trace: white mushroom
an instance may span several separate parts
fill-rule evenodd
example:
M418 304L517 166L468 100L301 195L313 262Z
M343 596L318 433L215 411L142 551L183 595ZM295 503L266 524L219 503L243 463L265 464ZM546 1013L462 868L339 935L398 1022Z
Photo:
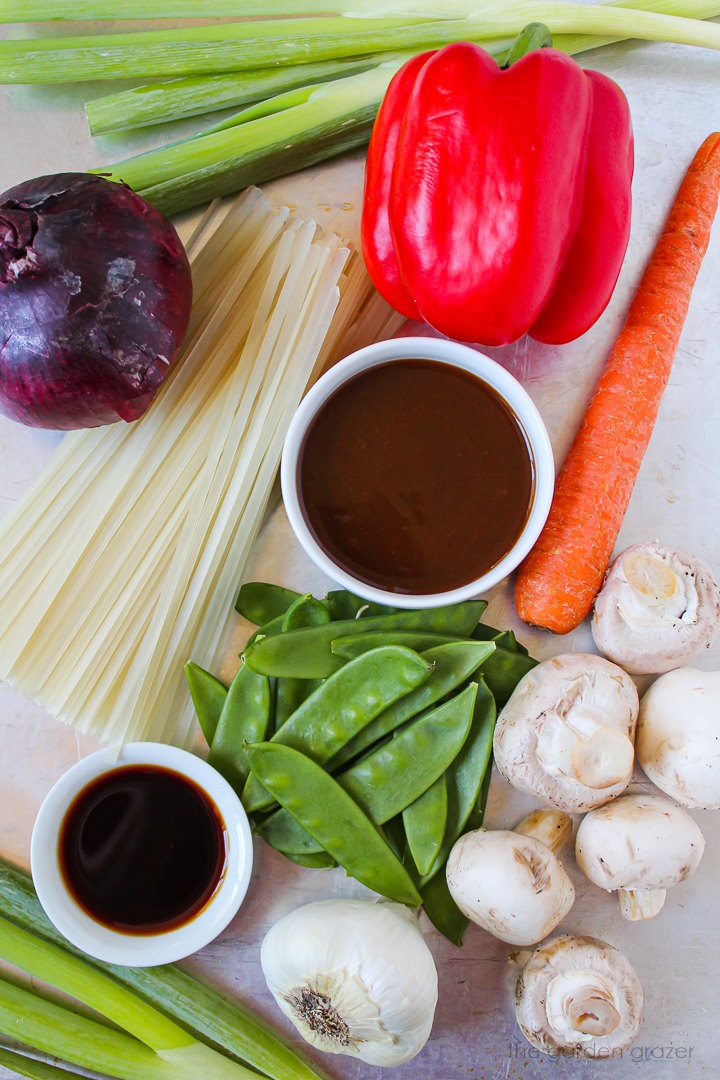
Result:
M686 807L720 809L720 671L707 672L689 668L673 670L657 679L643 697L640 708L637 739L637 755L643 770L656 786Z
M570 813L583 812L617 797L627 786L633 770L633 741L638 710L638 695L632 679L619 667L593 654L565 654L540 663L521 680L500 715L494 734L494 757L499 770L512 785Z
M720 591L708 567L693 555L671 548L656 541L630 546L615 559L595 603L592 632L596 645L602 654L633 674L663 673L678 667L709 647L720 625Z
M560 935L536 949L524 964L515 991L516 1017L523 1033L530 1043L546 1054L579 1054L589 1058L611 1058L633 1044L643 1019L643 993L641 985L627 958L618 950L601 940L585 936Z
M536 811L522 821L515 831L482 829L463 835L455 844L448 859L446 873L449 890L456 904L467 917L501 940L518 945L536 944L554 930L570 909L574 901L574 887L554 852L570 836L573 823L568 816L553 810Z
M665 902L666 890L691 875L697 868L704 850L704 839L698 826L685 810L668 799L653 794L630 794L587 814L580 825L576 839L576 860L583 873L595 884L608 891L617 891L621 914L628 920L642 920L656 915Z

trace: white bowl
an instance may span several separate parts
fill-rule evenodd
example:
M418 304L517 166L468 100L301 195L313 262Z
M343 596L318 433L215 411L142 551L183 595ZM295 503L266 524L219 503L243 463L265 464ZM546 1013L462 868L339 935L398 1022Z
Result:
M202 948L224 930L239 909L249 884L253 859L252 838L247 816L237 795L223 777L202 759L175 747L153 743L132 743L124 746L115 757L110 751L101 751L84 758L62 775L46 797L36 818L31 841L31 871L38 897L50 921L76 947L105 962L128 966L153 966L179 960ZM165 932L135 935L113 930L96 921L82 909L65 884L60 868L58 848L60 830L67 810L80 791L99 776L130 765L156 765L179 773L195 782L215 804L225 825L227 836L227 859L222 881L204 908L187 923Z
M281 468L282 495L287 515L296 538L315 565L342 586L365 599L397 607L414 609L443 606L474 598L498 583L516 568L528 553L539 536L550 509L554 486L554 465L552 449L545 425L534 403L517 380L492 359L466 346L449 340L426 337L394 338L363 348L343 359L324 374L306 395L294 416L285 439ZM325 400L341 385L359 373L374 366L404 359L426 359L442 362L473 373L491 386L508 405L523 427L534 461L534 488L532 504L524 529L509 552L483 575L463 586L443 592L428 594L395 593L372 586L350 574L333 560L313 536L301 508L299 493L298 458L306 431Z

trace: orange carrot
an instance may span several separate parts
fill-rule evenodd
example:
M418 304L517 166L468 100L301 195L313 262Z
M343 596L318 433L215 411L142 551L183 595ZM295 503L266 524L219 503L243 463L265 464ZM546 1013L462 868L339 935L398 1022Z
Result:
M602 584L645 451L649 443L663 391L667 383L689 305L691 292L707 247L720 193L720 132L706 138L684 178L662 234L642 278L625 323L613 347L574 442L559 475L548 520L536 544L519 569L515 592L516 609L523 621L564 634L575 628L588 613Z

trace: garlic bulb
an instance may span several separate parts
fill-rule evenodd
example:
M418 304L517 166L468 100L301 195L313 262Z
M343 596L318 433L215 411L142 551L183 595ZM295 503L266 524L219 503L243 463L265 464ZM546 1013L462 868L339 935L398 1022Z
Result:
M261 946L261 964L265 979L278 1004L306 1040L325 1052L346 1054L378 1066L400 1065L414 1057L425 1045L432 1027L438 992L437 973L433 959L411 912L401 905L363 900L328 900L306 905L285 916L270 929Z

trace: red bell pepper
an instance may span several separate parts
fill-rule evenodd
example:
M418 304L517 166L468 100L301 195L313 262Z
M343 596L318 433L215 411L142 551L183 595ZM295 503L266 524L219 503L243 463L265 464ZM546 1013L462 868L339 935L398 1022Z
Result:
M581 335L596 321L611 297L627 246L630 225L633 140L628 104L620 88L603 74L582 70L575 61L550 47L528 53L504 71L481 47L462 42L413 58L394 76L374 125L367 161L362 226L363 253L370 276L383 296L402 314L424 320L449 337L490 345L507 344L527 333L544 342L562 343Z

